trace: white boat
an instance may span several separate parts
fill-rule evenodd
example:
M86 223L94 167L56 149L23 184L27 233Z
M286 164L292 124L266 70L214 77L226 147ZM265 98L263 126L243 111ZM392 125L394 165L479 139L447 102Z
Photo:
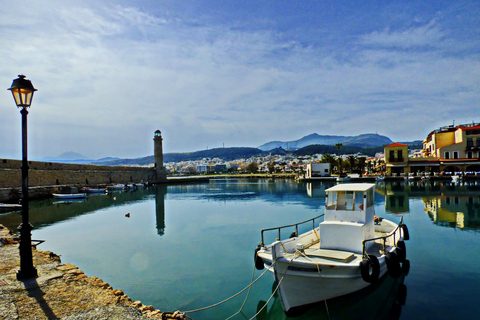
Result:
M85 187L80 190L86 193L90 193L101 194L107 193L107 189L105 188L93 188Z
M59 199L79 199L84 198L86 197L86 193L81 193L63 194L53 193L54 198Z
M121 184L117 184L115 185L109 186L106 188L110 191L121 190L125 190L126 188L126 186Z
M336 185L326 190L327 195L324 219L316 228L313 220L319 217L294 225L262 230L262 241L256 249L255 262L257 269L270 268L278 285L278 292L284 310L287 315L295 313L295 309L321 301L350 294L377 282L387 271L394 277L400 277L402 266L409 269L409 263L406 259L405 241L409 238L407 227L401 222L397 224L388 220L375 217L374 208L374 194L375 184L350 183ZM311 223L312 229L300 235L284 240L279 240L282 228L295 227L298 231L298 226L306 222ZM278 239L269 245L264 244L264 232L273 230L278 231Z

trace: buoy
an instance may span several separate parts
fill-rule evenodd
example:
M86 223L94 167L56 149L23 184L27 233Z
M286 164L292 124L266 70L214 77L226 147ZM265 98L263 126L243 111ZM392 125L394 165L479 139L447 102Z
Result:
M361 274L364 281L371 283L373 283L377 281L379 277L380 273L380 265L378 260L376 256L372 255L367 255L367 257L360 262L360 264Z
M130 217L130 213L126 213L125 216L126 217Z

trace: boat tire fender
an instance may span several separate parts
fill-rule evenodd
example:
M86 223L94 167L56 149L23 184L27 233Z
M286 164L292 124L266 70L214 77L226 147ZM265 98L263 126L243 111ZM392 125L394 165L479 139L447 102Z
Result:
M406 248L405 244L403 240L399 240L397 243L396 250L399 261L399 262L403 263L406 259Z
M410 268L410 262L409 260L405 260L402 264L402 271L405 277L406 276L407 276L409 272Z
M400 277L401 273L400 262L398 257L396 253L394 252L387 252L385 257L386 261L387 269L389 273L393 278L397 278Z
M361 263L360 264L362 279L367 282L372 283L376 282L378 280L380 273L380 265L378 260L376 256L370 255L368 255L367 258L363 259Z
M260 244L259 246L256 247L254 255L254 259L255 267L257 270L261 270L264 269L264 264L263 260L259 257L258 256L258 252L261 248Z
M401 225L403 235L403 239L405 240L409 240L410 239L409 234L408 227L404 224Z

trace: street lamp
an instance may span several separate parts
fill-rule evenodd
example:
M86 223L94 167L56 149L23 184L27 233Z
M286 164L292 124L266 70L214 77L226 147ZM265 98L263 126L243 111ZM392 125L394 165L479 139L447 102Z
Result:
M37 91L33 86L30 80L26 79L24 75L19 75L19 78L13 80L12 86L8 89L12 92L15 102L18 108L22 108L20 112L22 115L22 197L22 223L18 228L20 231L20 244L19 248L20 254L20 269L17 273L17 278L18 280L30 278L38 276L36 268L33 266L33 262L31 242L31 233L32 227L29 221L28 175L28 163L27 140L27 118L28 112L26 108L30 107L34 92Z

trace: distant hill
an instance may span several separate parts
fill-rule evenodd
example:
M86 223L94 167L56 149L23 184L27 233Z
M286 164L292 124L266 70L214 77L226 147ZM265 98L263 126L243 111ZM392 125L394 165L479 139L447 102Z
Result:
M51 162L71 161L80 160L86 161L90 160L89 158L76 152L70 151L71 152L66 152L58 156L54 157L48 157L40 159L40 161Z
M228 161L243 158L248 158L262 154L262 150L256 148L244 147L238 147L234 148L217 148L187 153L164 153L164 162L175 162L208 159L219 158ZM141 158L133 159L122 159L113 161L95 162L98 165L140 165L140 166L152 164L154 163L154 155ZM281 152L278 149L277 152ZM286 153L285 150L282 151Z
M337 143L341 143L345 146L372 147L383 146L394 142L388 138L388 137L376 134L363 134L356 136L344 136L322 135L318 135L317 132L303 137L301 139L289 141L272 141L259 146L258 148L265 151L280 147L287 150L296 150L311 145L334 145Z

